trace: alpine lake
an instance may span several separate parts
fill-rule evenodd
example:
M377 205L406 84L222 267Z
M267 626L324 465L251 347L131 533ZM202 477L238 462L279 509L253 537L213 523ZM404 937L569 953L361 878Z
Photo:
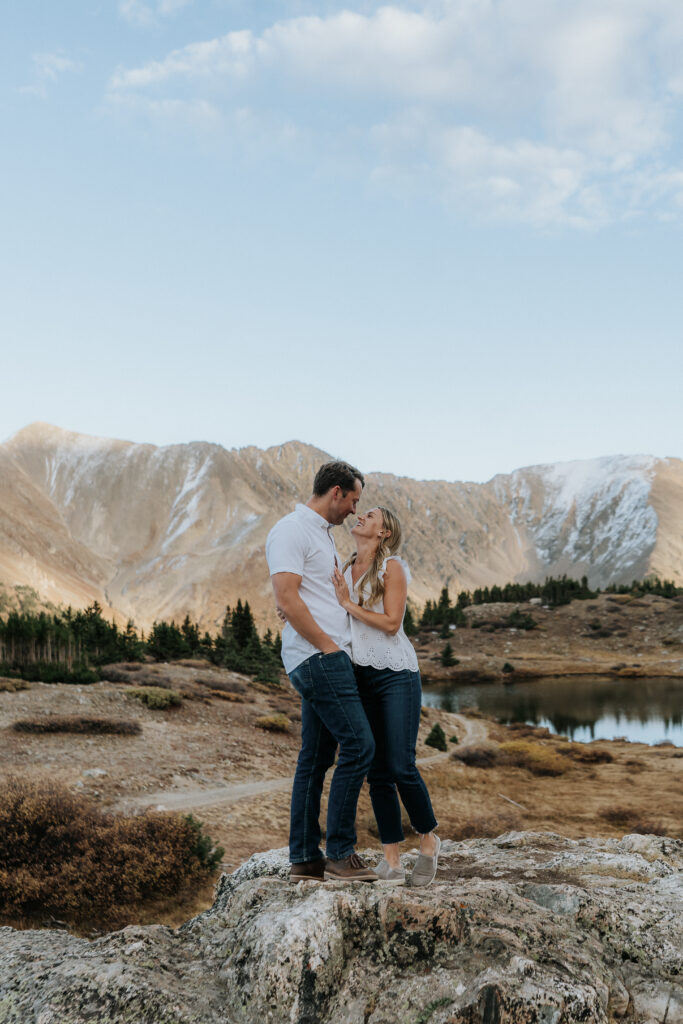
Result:
M475 708L505 724L524 723L548 728L552 733L564 735L575 742L620 739L653 745L666 742L683 748L683 678L610 678L591 676L572 676L520 681L468 684L442 684L424 687L422 704L454 712Z

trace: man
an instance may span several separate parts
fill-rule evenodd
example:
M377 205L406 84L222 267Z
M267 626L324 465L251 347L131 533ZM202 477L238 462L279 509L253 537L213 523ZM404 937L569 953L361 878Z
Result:
M288 621L283 632L282 659L290 680L302 699L302 741L292 792L290 828L291 881L332 879L374 881L378 877L354 852L356 806L362 783L374 755L374 739L359 698L351 657L350 619L337 600L331 576L339 562L331 530L355 512L365 480L359 471L343 461L323 464L315 477L312 497L278 522L267 537L266 554L278 609ZM321 795L326 772L333 763L338 746L339 756L330 787L327 820L327 862L320 849L321 833L319 821Z

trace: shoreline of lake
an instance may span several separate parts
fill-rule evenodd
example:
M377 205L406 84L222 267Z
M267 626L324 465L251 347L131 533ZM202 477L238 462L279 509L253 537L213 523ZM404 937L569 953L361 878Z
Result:
M574 676L517 679L440 683L423 688L423 703L428 706L458 713L472 707L503 725L521 723L548 728L555 735L566 735L579 742L588 742L599 738L607 741L621 738L653 745L659 742L671 742L683 748L683 688L676 677L621 677L587 674Z
M488 667L465 669L451 669L448 674L441 673L435 675L421 665L420 672L423 686L447 688L451 686L484 683L501 682L506 685L520 681L530 681L548 678L587 678L622 679L626 680L637 679L662 678L683 680L683 667L675 672L663 667L660 662L650 662L641 664L628 666L615 666L608 670L598 663L578 666L573 670L565 664L549 667L547 662L532 668L526 665L507 672Z

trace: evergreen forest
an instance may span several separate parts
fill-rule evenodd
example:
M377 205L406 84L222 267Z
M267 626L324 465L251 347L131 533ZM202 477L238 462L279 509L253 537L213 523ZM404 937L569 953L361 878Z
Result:
M220 629L214 634L203 630L187 615L182 623L156 621L146 636L130 619L124 629L105 618L97 601L83 610L21 611L13 610L0 617L0 675L21 677L29 681L87 683L98 681L98 666L119 662L143 661L150 658L162 662L193 658L205 659L212 664L254 677L258 681L277 684L281 671L281 637L268 629L262 637L258 631L248 601L238 600L234 608L227 607ZM586 575L580 581L564 576L559 578L547 577L543 584L517 583L460 591L453 603L447 586L443 587L437 601L427 600L420 618L408 604L403 627L409 636L424 628L441 627L442 637L447 638L450 625L468 625L464 609L470 606L496 602L521 603L534 598L551 607L596 597L601 591L590 589ZM626 585L609 585L604 593L640 596L650 593L671 599L683 594L683 590L670 581L652 578Z
M556 578L548 576L542 584L531 583L511 583L501 586L478 588L473 591L461 590L453 604L447 585L442 588L438 601L427 600L419 622L420 627L442 627L446 636L449 624L460 625L468 624L463 610L469 606L493 603L522 603L536 597L542 604L552 607L568 604L573 600L594 599L601 593L600 589L593 590L589 587L587 577L583 576L580 581L564 576ZM634 580L630 585L611 584L602 591L609 594L630 594L636 597L652 593L667 598L674 598L683 593L683 589L672 582L654 577L641 581Z
M159 662L201 657L215 665L252 676L262 682L277 683L281 669L280 652L281 640L268 629L263 636L259 635L249 604L238 600L234 608L227 607L220 630L213 635L200 629L187 615L182 623L156 621L147 636L130 620L123 629L103 616L97 601L84 610L25 612L12 611L0 620L0 674L47 682L88 683L98 681L98 666L118 662L142 661L150 657Z

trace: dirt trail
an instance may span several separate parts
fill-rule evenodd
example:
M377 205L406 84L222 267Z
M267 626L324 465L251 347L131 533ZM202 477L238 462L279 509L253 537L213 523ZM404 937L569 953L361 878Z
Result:
M227 784L218 787L181 790L161 790L156 792L143 794L120 801L113 809L119 812L128 812L152 807L159 810L174 811L190 811L198 808L233 803L245 798L276 792L290 790L293 777L282 777L274 779ZM461 730L461 742L447 751L417 760L417 764L423 768L428 768L432 765L448 758L455 749L475 743L485 741L487 737L487 728L485 722L453 714Z

